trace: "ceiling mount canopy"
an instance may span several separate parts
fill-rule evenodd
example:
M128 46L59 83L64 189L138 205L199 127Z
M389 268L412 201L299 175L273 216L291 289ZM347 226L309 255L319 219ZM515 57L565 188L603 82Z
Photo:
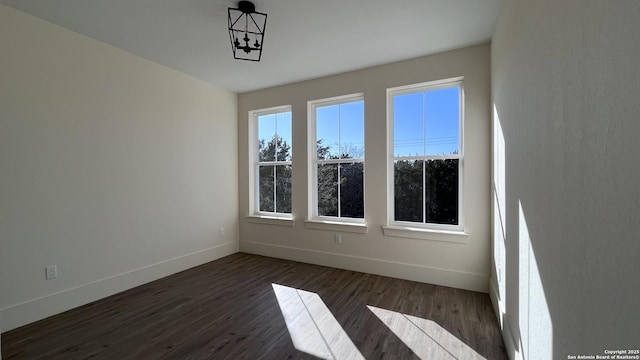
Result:
M260 61L264 42L264 35L266 26L267 14L255 11L255 5L249 1L239 1L237 8L228 8L228 27L233 54L235 59L254 61Z

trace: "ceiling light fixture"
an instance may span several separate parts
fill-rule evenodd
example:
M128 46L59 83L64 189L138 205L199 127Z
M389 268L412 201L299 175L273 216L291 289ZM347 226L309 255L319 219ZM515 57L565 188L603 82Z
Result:
M239 1L238 8L228 8L228 27L233 54L235 59L254 61L260 61L264 42L264 35L266 26L267 14L261 13L255 11L255 5L249 1Z

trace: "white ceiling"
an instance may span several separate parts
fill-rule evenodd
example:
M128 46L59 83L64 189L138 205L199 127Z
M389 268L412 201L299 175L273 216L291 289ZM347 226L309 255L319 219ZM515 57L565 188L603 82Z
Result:
M268 14L262 59L259 63L233 59L227 26L227 7L236 7L238 1L230 0L0 0L7 5L195 77L236 92L244 92L363 68L463 47L488 41L492 34L502 0L253 0L257 11Z

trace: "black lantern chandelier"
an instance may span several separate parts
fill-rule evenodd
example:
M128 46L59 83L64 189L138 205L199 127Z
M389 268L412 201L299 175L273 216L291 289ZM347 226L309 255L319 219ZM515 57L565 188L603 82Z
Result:
M228 8L228 27L233 54L235 59L254 61L260 61L264 42L264 35L266 26L267 14L261 13L255 11L255 5L249 1L239 1L238 8Z

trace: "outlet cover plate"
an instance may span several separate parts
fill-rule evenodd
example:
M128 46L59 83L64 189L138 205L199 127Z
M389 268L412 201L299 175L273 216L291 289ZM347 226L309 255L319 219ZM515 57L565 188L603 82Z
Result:
M55 265L51 266L47 266L45 270L46 274L46 280L50 280L56 278L58 275L57 266Z

